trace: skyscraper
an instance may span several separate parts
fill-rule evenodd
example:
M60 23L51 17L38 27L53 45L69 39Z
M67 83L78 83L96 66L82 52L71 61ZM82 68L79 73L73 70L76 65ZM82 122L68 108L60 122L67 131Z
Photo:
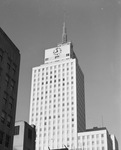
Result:
M20 58L20 54L18 49L9 38L1 28L0 29L0 149L3 150L12 150L13 144L14 125L15 121L16 106L17 98L18 82L19 74Z
M72 43L67 41L67 36L65 22L63 26L62 43L56 47L45 50L45 55L44 64L33 68L32 71L31 95L30 110L30 116L29 120L30 124L36 124L36 150L42 150L50 148L51 149L63 148L66 145L69 149L73 148L77 148L77 133L85 130L86 126L85 119L85 109L84 86L84 76L79 66L78 61L74 52Z

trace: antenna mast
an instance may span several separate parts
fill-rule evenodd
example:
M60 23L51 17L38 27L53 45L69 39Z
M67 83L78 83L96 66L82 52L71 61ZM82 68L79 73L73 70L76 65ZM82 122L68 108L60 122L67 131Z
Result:
M64 7L64 21L63 22L62 44L67 43L67 30L66 30L66 11L65 11L65 7ZM65 5L64 5L65 6Z
M67 43L67 34L65 22L63 23L63 27L62 40L62 44Z
M102 128L103 126L103 115L102 117Z

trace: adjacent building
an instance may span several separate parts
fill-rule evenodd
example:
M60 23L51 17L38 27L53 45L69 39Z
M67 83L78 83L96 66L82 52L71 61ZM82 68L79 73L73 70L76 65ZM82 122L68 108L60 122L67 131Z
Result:
M51 149L58 149L62 148L66 146L70 149L77 148L77 132L85 131L86 127L85 118L85 107L84 84L84 76L82 71L79 65L75 54L73 50L73 44L67 41L67 36L66 32L65 23L63 27L62 43L53 48L47 49L45 51L45 55L44 64L33 68L32 71L31 95L30 108L30 114L29 123L36 125L36 150L42 150L50 148Z
M78 149L83 150L113 150L112 145L112 141L110 137L109 133L106 128L100 128L94 127L96 128L85 130L87 131L78 133Z
M13 150L35 150L35 136L36 138L35 126L33 125L29 125L27 122L23 121L17 121L15 124L14 135Z
M17 100L18 83L19 75L20 58L20 54L18 49L9 38L1 28L0 29L0 149L3 150L12 150L13 144L14 122L15 123L16 104Z
M118 142L115 136L114 135L110 135L112 142L113 150L118 150L119 149L118 144Z

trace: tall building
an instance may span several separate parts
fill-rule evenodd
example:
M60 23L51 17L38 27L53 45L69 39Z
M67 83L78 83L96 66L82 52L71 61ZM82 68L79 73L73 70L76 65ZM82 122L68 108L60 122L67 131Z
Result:
M20 58L20 54L18 49L9 38L1 28L0 29L0 149L3 150L12 150L13 142L14 125L15 121L16 106L17 98L18 82L19 74Z
M35 136L36 138L35 126L33 125L29 125L27 122L23 121L17 121L15 124L14 136L13 149L14 150L35 150Z
M109 133L106 128L102 127L104 128L100 128L94 127L96 128L86 130L86 131L78 133L78 149L81 150L113 150L112 143L112 141L110 137Z
M112 141L113 149L114 150L118 150L119 149L118 144L118 142L115 136L114 135L110 135Z
M42 150L50 148L51 149L55 149L62 148L66 146L70 149L73 148L77 148L77 133L85 130L86 127L85 122L85 107L84 84L84 76L78 63L78 61L74 52L72 43L67 41L67 37L65 24L65 22L63 26L62 43L56 47L45 50L45 55L44 64L33 68L32 71L31 95L30 108L30 116L29 120L30 124L36 125L36 150Z

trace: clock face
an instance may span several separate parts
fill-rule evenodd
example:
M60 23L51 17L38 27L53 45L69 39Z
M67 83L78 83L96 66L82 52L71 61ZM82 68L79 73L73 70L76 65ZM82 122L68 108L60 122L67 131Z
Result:
M62 51L60 47L56 47L58 48L54 49L53 54L55 55L59 55L61 52Z

